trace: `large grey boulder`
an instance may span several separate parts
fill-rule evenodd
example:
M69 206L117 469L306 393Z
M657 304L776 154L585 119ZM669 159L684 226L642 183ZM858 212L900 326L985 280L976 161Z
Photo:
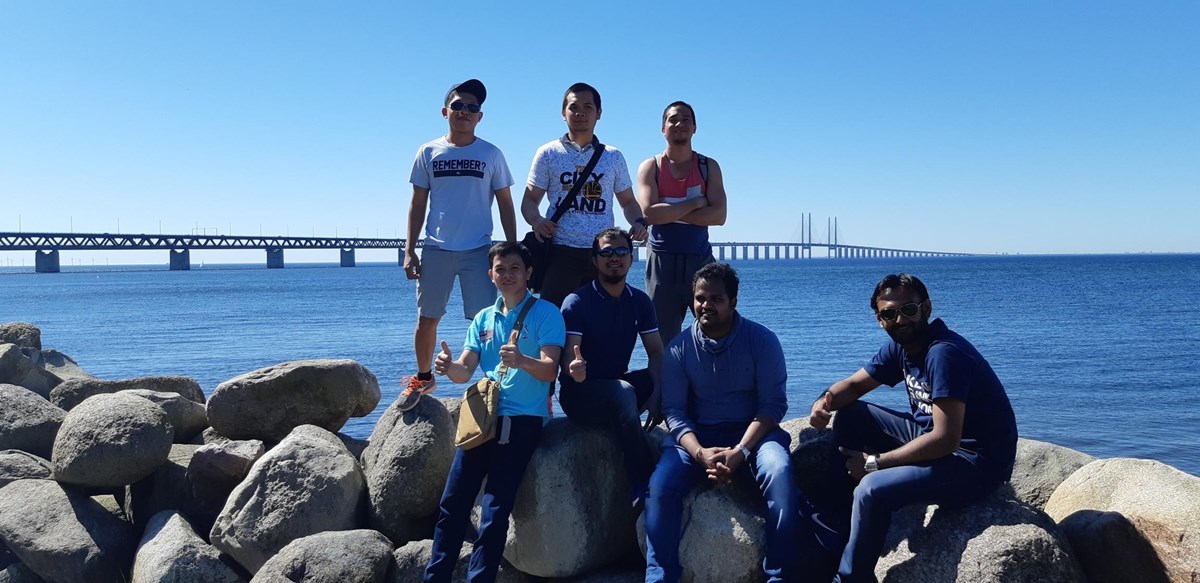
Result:
M44 583L45 581L30 569L20 562L17 562L0 569L0 583Z
M289 583L297 581L323 581L343 583L371 583L383 581L392 563L393 544L386 536L374 530L359 529L355 530L319 533L294 540L269 559L253 577L252 583Z
M0 449L18 449L46 458L50 456L55 437L66 414L63 410L53 405L43 397L25 388L9 384L0 384Z
M765 520L766 504L755 482L742 476L728 484L720 485L702 484L695 487L684 499L681 517L682 536L679 545L679 555L683 571L683 580L698 583L759 583L763 579L762 564L765 554ZM638 540L645 555L644 513L637 521Z
M67 493L57 482L49 480L20 480L0 488L0 540L30 569L46 580L58 583L114 583L127 581L126 568L132 561L137 536L128 524L116 518L88 496Z
M305 425L299 427L255 463L246 479L234 489L211 530L210 539L214 546L233 557L251 573L257 572L268 559L293 540L324 531L353 529L359 525L359 505L365 490L365 482L358 462L331 432L315 426Z
M193 515L200 516L195 504L191 485L187 477L187 470L194 453L201 446L189 444L172 444L166 461L158 466L150 475L126 487L123 499L123 512L140 530L146 528L150 518L165 510L175 510L181 512L190 519Z
M173 431L162 408L146 399L130 394L118 393L97 395L69 411L65 417L54 445L51 459L56 479L64 483L100 487L118 487L133 483L149 475L166 460L170 453Z
M10 343L22 348L31 348L39 351L42 350L41 336L41 332L39 328L31 323L23 322L7 322L5 323L0 323L0 343Z
M186 443L202 431L208 426L206 410L204 405L173 392L161 392L142 389L130 389L123 392L144 398L160 406L167 415L168 420L174 429L174 443Z
M432 556L432 540L420 540L410 542L396 549L393 555L393 567L389 573L386 583L410 583L422 580L423 573ZM473 546L468 542L462 546L451 576L451 583L467 583L467 570ZM534 580L502 560L496 580L497 583L529 583Z
M200 446L193 454L186 470L186 478L191 488L192 511L188 515L189 519L196 528L208 533L234 488L248 475L252 466L265 452L264 444L258 440L245 440Z
M1046 512L1057 521L1069 540L1090 581L1200 581L1200 478L1156 461L1127 458L1097 460L1077 470L1058 487L1046 505Z
M23 387L44 397L48 397L51 391L59 382L58 378L38 367L34 360L24 353L23 349L14 344L4 343L0 345L0 383L15 385Z
M151 517L138 546L132 570L132 583L243 583L247 580L221 558L220 552L197 535L189 522L176 511L165 510Z
M0 488L12 482L23 479L53 479L53 471L50 463L46 460L33 454L19 450L2 450L0 454Z
M556 580L556 583L643 583L645 580L645 569L608 569L597 572L570 578Z
M409 412L401 412L394 402L381 416L361 457L369 501L368 525L396 541L405 542L431 536L432 519L438 511L438 506L455 452L454 440L455 428L450 422L450 415L439 400L424 398Z
M1004 583L1019 581L1037 581L1041 583L1074 583L1083 581L1082 573L1070 553L1070 548L1058 533L1054 523L1043 513L1001 491L977 502L954 508L915 505L904 508L894 514L883 555L876 564L875 575L879 580L894 583L936 583L943 582Z
M1081 467L1095 460L1095 457L1072 449L1049 443L1021 438L1018 439L1016 460L1010 483L1017 498L1039 509L1044 508L1056 488L1068 477Z
M48 393L50 401L66 410L70 410L92 396L130 390L142 390L175 393L200 404L205 402L203 391L194 379L184 376L149 376L118 380L104 380L92 378L74 378L65 380Z
M806 416L783 421L779 427L788 432L791 438L791 448L790 456L795 480L798 487L809 499L819 502L830 503L834 498L837 485L830 483L828 468L831 461L837 453L837 448L833 441L833 432L829 429L818 429L811 426Z
M280 441L295 427L306 424L315 425L336 433L351 416L360 417L371 414L382 397L377 379L369 370L353 360L341 359L318 359L286 362L247 373L221 383L213 393L208 404L208 418L213 429L231 439L259 439L272 443Z
M45 349L41 351L38 363L43 369L63 381L74 379L91 379L95 377L80 367L76 361L69 356L55 349Z
M552 420L545 426L541 441L530 462L519 488L511 518L504 556L515 568L530 575L544 577L566 577L581 574L612 563L637 552L635 521L628 499L629 485L624 471L620 447L611 432L581 426L561 417Z

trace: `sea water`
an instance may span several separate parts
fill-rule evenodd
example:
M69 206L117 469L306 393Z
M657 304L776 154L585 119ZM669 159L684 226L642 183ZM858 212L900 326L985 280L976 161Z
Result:
M918 275L929 287L934 314L973 343L991 364L1009 392L1021 436L1056 443L1098 456L1152 458L1200 476L1200 382L1195 374L1200 363L1200 255L1094 255L733 261L742 281L738 309L743 315L766 325L778 335L788 362L789 418L807 415L813 399L832 383L852 373L868 361L886 339L868 308L874 283L887 273L906 271ZM29 321L41 327L44 346L63 350L90 373L107 380L150 375L185 375L195 378L209 395L222 380L290 359L351 358L363 364L379 378L384 398L371 416L349 420L344 432L367 438L381 412L399 395L399 377L414 373L415 286L395 264L344 268L328 265L293 265L272 270L260 265L226 265L172 272L164 266L65 267L59 274L34 274L30 268L0 268L0 321ZM457 354L462 348L467 322L456 290L438 332ZM892 408L907 410L903 386L878 388L866 398ZM436 396L460 396L462 388L440 377ZM631 270L631 283L642 288L644 262ZM638 346L632 366L644 366L645 356Z

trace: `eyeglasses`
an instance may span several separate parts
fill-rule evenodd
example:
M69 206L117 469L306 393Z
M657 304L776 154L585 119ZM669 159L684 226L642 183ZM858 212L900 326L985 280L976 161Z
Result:
M898 308L885 308L876 312L879 318L886 321L894 321L901 315L910 318L915 317L920 311L920 306L922 302L904 304Z
M610 258L614 256L621 258L628 256L632 251L627 247L614 247L612 248L608 248L600 249L595 252L596 256L604 258Z
M457 112L461 111L465 108L468 112L473 114L481 112L481 106L477 104L468 103L461 101L457 101L450 103L448 107L453 111Z

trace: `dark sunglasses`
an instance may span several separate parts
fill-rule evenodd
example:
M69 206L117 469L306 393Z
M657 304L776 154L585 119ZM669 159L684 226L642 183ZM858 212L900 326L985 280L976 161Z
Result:
M898 308L886 308L881 310L877 310L877 314L880 319L887 321L894 321L901 315L910 318L915 317L920 311L920 306L921 302L904 304Z
M614 256L623 258L629 255L632 251L627 247L615 247L611 248L598 249L595 253L596 256L604 258L610 258Z
M468 112L473 114L481 112L481 106L477 104L473 104L460 101L449 103L449 108L453 111L457 112L461 111L465 108Z

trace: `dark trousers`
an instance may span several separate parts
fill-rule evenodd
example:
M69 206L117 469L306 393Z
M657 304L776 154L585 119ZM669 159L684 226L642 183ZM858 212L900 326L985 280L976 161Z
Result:
M544 419L536 416L500 417L496 438L471 450L457 449L441 500L433 540L431 559L425 570L423 581L427 583L449 583L464 540L471 511L482 484L484 491L480 527L468 568L468 582L473 583L490 583L495 581L501 561L507 535L509 518L518 488L541 435Z
M559 245L551 243L548 262L539 297L560 307L566 296L593 279L595 269L591 260L591 248L577 248Z
M842 554L835 582L876 581L874 570L883 548L893 512L910 504L956 505L983 497L999 486L1000 480L990 477L977 465L953 454L925 463L883 469L867 474L851 492L841 455L837 455L833 470L838 475L832 479L846 485L846 497L852 497L849 540ZM878 454L898 448L923 434L927 430L909 415L862 401L857 401L837 411L834 427L834 437L837 445L850 449Z
M653 391L653 380L647 368L624 373L619 379L588 379L583 383L576 383L568 375L559 380L562 385L559 400L564 412L571 421L587 426L613 428L623 453L624 463L632 494L643 495L653 468L653 457L640 422L640 410Z

